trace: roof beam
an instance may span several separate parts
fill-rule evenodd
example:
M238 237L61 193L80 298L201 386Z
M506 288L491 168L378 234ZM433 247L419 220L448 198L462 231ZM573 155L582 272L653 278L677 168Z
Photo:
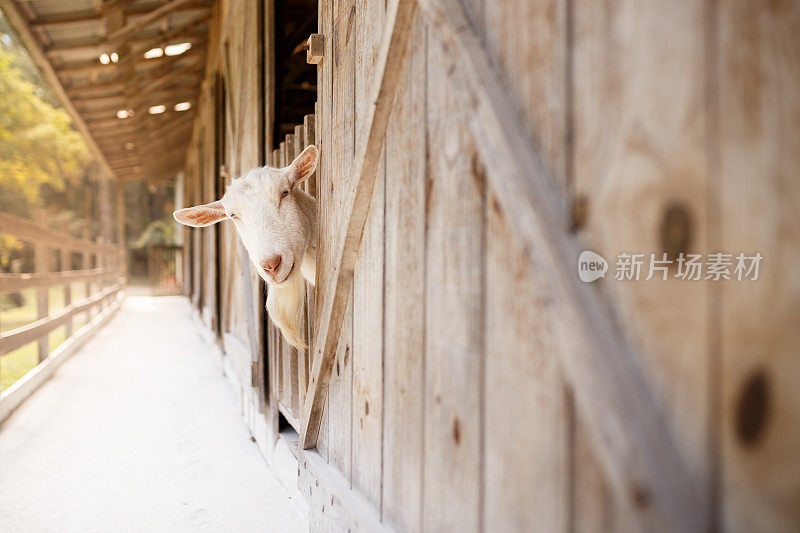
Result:
M136 47L136 53L142 52L159 45L161 43L175 39L198 37L205 35L204 31L196 31L197 27L209 20L211 16L210 12L205 12L192 21L169 32L153 31L146 31L129 38L127 42ZM99 53L113 45L106 39L91 38L60 43L56 42L49 46L45 50L48 55L57 55L61 52L83 51Z
M93 10L79 12L70 12L56 15L39 17L30 22L30 27L38 29L54 28L89 22L97 22L98 24L104 22L104 16ZM145 15L140 20L153 15L151 14L171 4L165 4L155 9L151 6L137 7L128 7L123 10L126 15ZM170 9L169 12L180 10L186 10L203 8L210 6L209 2L201 0L180 0L181 4ZM152 20L156 20L164 15L160 15ZM140 21L136 21L137 26ZM173 3L178 0L173 0Z
M94 10L79 12L69 12L62 14L39 17L30 22L30 27L38 29L43 28L55 28L72 25L77 23L94 22L98 22L102 21L102 17Z
M91 60L83 61L66 64L63 67L56 69L57 75L69 76L85 74L102 73L116 73L118 69L117 64L111 63L105 65L100 63L96 58Z
M69 98L58 76L46 57L40 45L34 36L33 31L23 15L12 0L0 0L0 7L11 25L17 33L24 46L45 80L58 97L67 112L73 120L74 125L83 136L108 178L116 178L115 174L106 160L93 135Z
M108 38L109 42L116 42L124 39L133 33L141 29L163 17L173 12L190 4L197 4L196 0L173 0L168 3L164 4L148 13L137 20L109 33Z
M212 12L208 11L191 20L185 24L167 32L162 35L138 42L130 42L135 46L134 53L141 53L155 47L159 46L168 41L182 37L191 37L196 35L191 32L199 26L209 20Z

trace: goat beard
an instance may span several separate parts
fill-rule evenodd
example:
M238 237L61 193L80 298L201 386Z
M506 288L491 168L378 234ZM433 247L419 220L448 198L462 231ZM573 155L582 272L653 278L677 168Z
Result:
M273 322L280 330L290 345L299 350L307 348L302 332L305 291L304 281L301 276L295 275L290 277L286 285L279 287L269 287L266 307L268 314Z

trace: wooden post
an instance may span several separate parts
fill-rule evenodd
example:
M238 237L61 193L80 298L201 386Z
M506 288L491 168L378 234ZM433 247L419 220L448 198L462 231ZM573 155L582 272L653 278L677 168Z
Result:
M112 203L111 194L111 185L110 178L98 172L98 181L99 189L98 199L100 218L100 235L97 241L104 245L110 245L113 241L114 227L112 221L111 207ZM98 260L99 266L110 271L112 258L107 251L98 252ZM107 272L101 279L101 289L105 288L109 281Z
M39 273L48 272L47 249L43 244L38 242L34 244L34 272ZM37 319L47 318L48 314L48 286L36 288L37 302ZM49 354L49 334L46 334L37 340L38 350L38 358L39 362L45 361ZM37 222L44 225L44 213L38 212L36 215Z
M71 270L70 260L71 258L69 249L60 249L60 263L61 261L60 270L62 272ZM71 283L68 279L63 287L64 291L64 303L65 307L71 305ZM67 318L66 325L66 336L67 338L71 336L73 332L73 317L71 316Z
M123 283L127 284L127 254L125 230L125 210L123 192L123 184L118 181L117 186L116 204L117 218L117 244L119 248L117 256L119 262L117 270L118 277L124 279ZM176 273L178 272L176 267Z
M82 252L82 268L87 269L91 268L91 253L85 249ZM83 231L83 241L90 242L90 219L86 219ZM86 292L85 296L87 297L92 294L91 284L91 280L87 278L86 285ZM85 319L87 323L91 320L91 308L86 309Z

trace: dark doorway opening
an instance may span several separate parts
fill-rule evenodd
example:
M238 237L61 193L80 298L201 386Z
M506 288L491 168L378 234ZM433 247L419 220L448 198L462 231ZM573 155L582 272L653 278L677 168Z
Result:
M314 113L314 107L317 97L317 78L316 65L306 63L306 46L309 35L317 31L318 24L317 9L317 0L289 0L282 2L275 2L275 17L274 21L275 39L275 98L274 107L275 117L273 129L273 149L279 147L280 141L287 134L293 133L295 125L302 124L305 115Z

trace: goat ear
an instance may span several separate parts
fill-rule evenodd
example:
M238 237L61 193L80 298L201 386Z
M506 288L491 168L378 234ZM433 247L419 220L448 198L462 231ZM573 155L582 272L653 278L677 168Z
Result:
M184 225L195 227L203 227L211 225L225 219L229 218L222 205L221 201L216 201L208 204L185 208L178 210L173 213L175 220Z
M305 179L313 174L317 165L319 153L318 149L313 145L309 145L294 160L289 167L290 171L290 178L293 188L299 185Z

